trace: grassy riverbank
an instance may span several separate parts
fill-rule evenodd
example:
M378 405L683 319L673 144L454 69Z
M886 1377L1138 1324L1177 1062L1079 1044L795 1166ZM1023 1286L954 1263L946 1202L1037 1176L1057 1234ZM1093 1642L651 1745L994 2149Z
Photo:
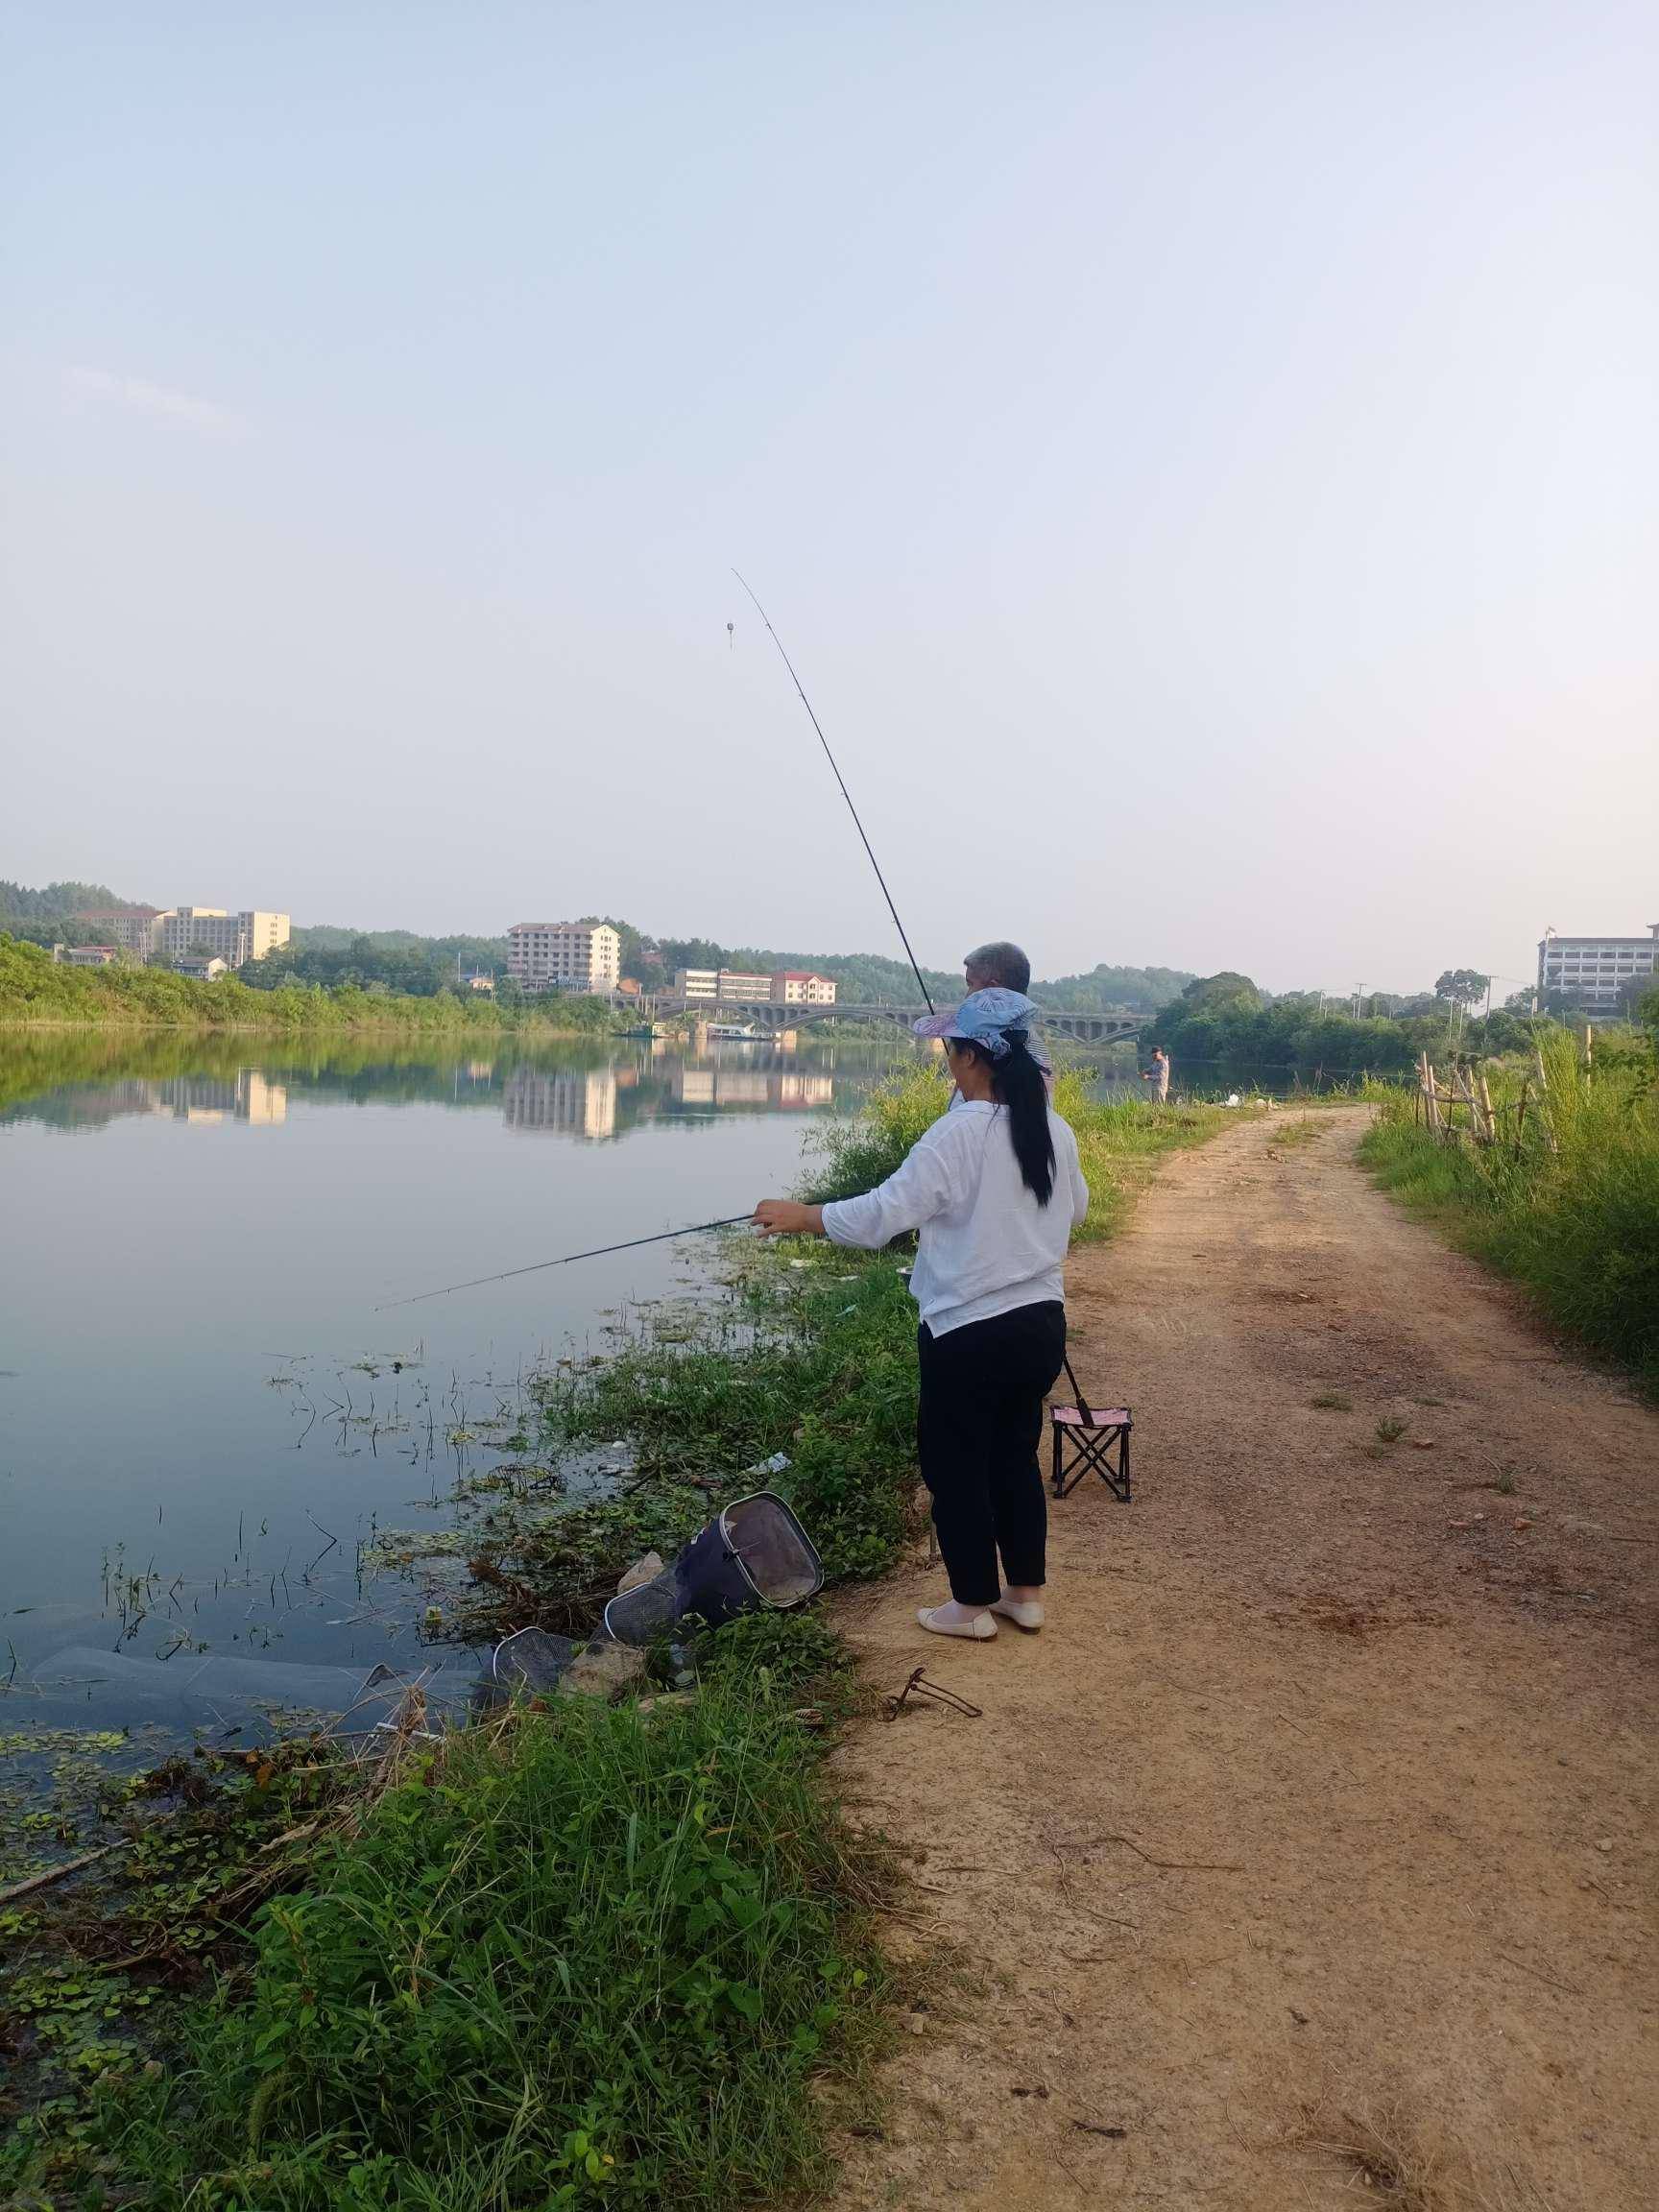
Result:
M160 968L131 966L87 969L56 964L42 948L0 934L0 1025L77 1026L127 1030L169 1028L204 1031L237 1030L290 1037L371 1028L408 1037L463 1039L513 1031L575 1035L610 1032L618 1022L608 1002L572 997L524 1009L499 1005L488 997L463 998L456 994L412 997L350 987L293 986L268 990L254 988L230 975L201 982Z
M1409 1095L1386 1103L1361 1145L1361 1156L1382 1187L1472 1254L1527 1286L1544 1316L1598 1353L1630 1369L1646 1388L1659 1396L1659 1072L1652 1043L1629 1033L1600 1039L1594 1072L1585 1071L1576 1043L1563 1031L1550 1031L1542 1043L1547 1089L1541 1101L1537 1073L1522 1064L1487 1070L1504 1138L1492 1145L1443 1142L1416 1123ZM1523 1082L1529 1093L1526 1118L1519 1115Z
M380 1780L311 1812L301 1797L254 1829L236 1865L276 1862L276 1873L241 1891L227 1873L212 1893L228 1901L190 1950L129 1943L122 1861L94 1937L71 1900L16 1907L13 1933L38 2007L81 2005L85 1943L106 1960L64 2098L0 2165L0 2177L58 2204L138 2204L189 2212L368 2212L368 2208L724 2206L777 2200L824 2176L828 2127L858 2106L885 2014L872 1911L885 1879L879 1860L848 1833L821 1771L824 1747L855 1697L834 1641L813 1617L737 1623L706 1647L696 1697L606 1708L567 1699L430 1747L408 1743ZM838 1579L879 1574L916 1530L914 1315L897 1255L730 1241L726 1297L637 1316L614 1358L556 1366L539 1385L543 1459L566 1444L626 1435L634 1445L632 1491L581 1510L499 1502L468 1526L483 1629L528 1621L584 1632L623 1567L653 1543L666 1554L780 1452L790 1463L769 1480L790 1497ZM1089 1234L1105 1235L1159 1154L1227 1124L1224 1113L1094 1105L1070 1077L1061 1101L1076 1123L1094 1197ZM828 1137L807 1179L815 1195L862 1187L894 1164L949 1095L934 1069L897 1078ZM312 1788L325 1755L301 1752L285 1767L237 1768L244 1799ZM0 1989L0 2034L31 2059L37 2020ZM142 2005L159 2028L128 2033Z

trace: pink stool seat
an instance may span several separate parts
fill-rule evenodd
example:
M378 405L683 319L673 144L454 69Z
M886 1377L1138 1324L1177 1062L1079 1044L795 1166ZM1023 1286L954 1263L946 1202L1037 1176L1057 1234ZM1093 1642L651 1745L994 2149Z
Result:
M1065 1426L1121 1427L1129 1424L1131 1417L1129 1409L1120 1407L1109 1409L1091 1408L1088 1425L1082 1409L1073 1406L1056 1406L1049 1408L1052 1422Z

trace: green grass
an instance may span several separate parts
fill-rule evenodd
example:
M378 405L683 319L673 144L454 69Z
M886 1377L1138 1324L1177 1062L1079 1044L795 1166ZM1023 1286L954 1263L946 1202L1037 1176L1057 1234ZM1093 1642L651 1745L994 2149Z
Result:
M630 1495L527 1525L509 1508L484 1525L481 1546L490 1576L504 1576L521 1612L527 1599L546 1625L579 1633L630 1561L653 1547L668 1557L725 1502L764 1484L784 1493L810 1530L832 1578L875 1575L891 1564L909 1530L914 1491L915 1309L896 1257L793 1243L785 1249L732 1245L730 1297L700 1315L688 1333L683 1314L665 1336L648 1310L603 1365L559 1369L540 1386L545 1452L627 1435L642 1481ZM745 1472L781 1451L791 1459L785 1475L758 1479Z
M102 2134L122 2184L156 2212L314 2212L393 2206L449 2212L630 2206L724 2207L773 2199L822 2178L827 2162L816 2080L829 2068L854 2074L877 2031L880 1970L859 1914L878 1877L869 1851L853 1843L813 1776L817 1749L788 1711L800 1681L772 1623L773 1650L750 1643L686 1705L610 1709L580 1699L455 1736L371 1807L358 1833L323 1849L302 1890L269 1902L255 1921L253 1964L197 2010L185 2054L157 2084L138 2083L110 2106Z
M1330 1391L1315 1394L1309 1402L1312 1408L1346 1412L1352 1410L1352 1400L1348 1395L1338 1392Z
M1298 1147L1309 1142L1320 1134L1320 1122L1310 1118L1305 1118L1292 1121L1275 1124L1271 1132L1272 1142L1281 1147Z
M1376 1423L1375 1430L1376 1439L1382 1445L1391 1445L1405 1435L1408 1425L1404 1419L1392 1416L1384 1416Z
M1408 1096L1386 1107L1361 1143L1361 1156L1382 1188L1482 1261L1526 1285L1548 1319L1596 1352L1628 1368L1648 1390L1659 1394L1659 1076L1651 1046L1613 1039L1599 1042L1596 1074L1585 1077L1572 1038L1557 1030L1545 1039L1549 1117L1558 1149L1550 1149L1538 1107L1536 1073L1530 1072L1528 1112L1523 1123L1518 1113L1525 1068L1488 1070L1505 1141L1491 1146L1441 1142L1414 1123Z

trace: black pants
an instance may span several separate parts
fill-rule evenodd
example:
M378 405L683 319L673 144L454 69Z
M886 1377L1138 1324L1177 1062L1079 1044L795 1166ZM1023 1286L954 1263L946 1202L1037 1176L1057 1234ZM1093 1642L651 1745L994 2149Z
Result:
M1060 1373L1066 1343L1065 1308L1056 1301L1030 1305L934 1336L925 1323L918 1332L920 1381L917 1452L952 1595L962 1604L984 1607L999 1596L998 1559L1010 1585L1043 1585L1047 1508L1038 1456L1044 1418L1044 1396Z

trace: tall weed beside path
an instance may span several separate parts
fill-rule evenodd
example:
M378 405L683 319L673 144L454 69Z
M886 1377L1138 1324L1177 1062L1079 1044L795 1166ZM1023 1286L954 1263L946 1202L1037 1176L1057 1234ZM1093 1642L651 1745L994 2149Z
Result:
M1541 1043L1549 1085L1545 1107L1557 1148L1551 1149L1538 1107L1536 1075L1521 1068L1487 1070L1505 1139L1489 1146L1442 1142L1415 1123L1408 1096L1387 1104L1361 1143L1360 1155L1380 1186L1477 1257L1526 1285L1548 1318L1594 1350L1630 1368L1647 1390L1659 1395L1659 1070L1649 1047L1599 1046L1596 1070L1586 1074L1572 1037L1554 1029ZM1516 1135L1523 1081L1529 1094L1528 1115Z

